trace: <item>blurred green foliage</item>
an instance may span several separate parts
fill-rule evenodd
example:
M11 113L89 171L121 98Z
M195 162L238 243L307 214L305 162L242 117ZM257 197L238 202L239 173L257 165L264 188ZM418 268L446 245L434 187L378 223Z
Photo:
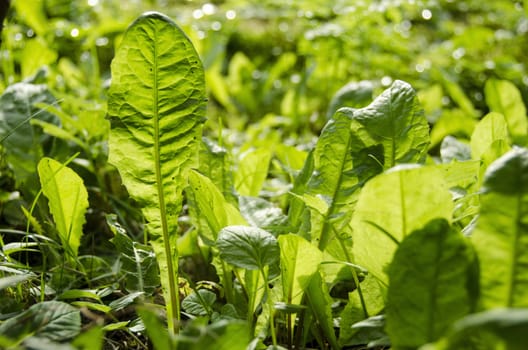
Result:
M432 123L448 109L461 109L464 114L484 115L487 111L483 90L485 82L491 77L510 81L520 89L525 101L528 95L528 77L524 54L528 47L528 16L523 2L507 0L492 1L414 0L331 1L293 0L244 1L230 0L212 2L156 0L147 1L55 0L26 1L14 1L3 38L1 90L15 82L32 77L44 66L48 66L47 75L43 79L59 91L76 93L78 97L104 100L104 86L108 85L110 60L126 26L143 11L153 9L165 12L181 24L199 50L206 68L211 105L209 115L213 127L220 117L228 127L239 129L269 114L286 117L281 126L288 132L320 131L332 97L341 87L350 82L371 81L380 91L395 79L403 79L422 91Z

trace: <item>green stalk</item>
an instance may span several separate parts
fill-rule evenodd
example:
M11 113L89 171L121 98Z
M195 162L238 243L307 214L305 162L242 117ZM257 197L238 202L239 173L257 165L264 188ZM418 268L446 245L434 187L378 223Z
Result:
M267 282L267 278L266 274L263 269L261 269L261 273L263 278L265 287L267 300L270 314L270 328L272 339L273 346L276 348L277 346L277 340L275 327L274 320L274 307L273 302L271 296L271 290Z

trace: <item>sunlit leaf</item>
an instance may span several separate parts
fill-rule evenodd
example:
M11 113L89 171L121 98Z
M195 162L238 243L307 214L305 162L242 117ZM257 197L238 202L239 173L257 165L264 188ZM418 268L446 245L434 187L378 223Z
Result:
M146 332L153 344L155 349L160 350L170 350L174 347L171 346L172 342L166 329L162 322L159 318L157 314L151 309L144 307L138 308L138 312L146 328Z
M526 204L528 200L528 149L514 149L503 156L489 166L485 176L484 185L484 192L481 197L481 207L477 225L472 235L472 241L480 259L482 293L481 302L484 309L500 307L528 307L528 273L526 267L528 263L528 208Z
M111 124L109 143L109 162L116 166L128 191L142 210L147 222L146 227L160 267L162 284L169 314L170 329L175 330L173 320L179 317L177 274L178 259L177 246L178 221L187 171L197 163L200 138L205 115L205 89L203 68L193 45L182 31L171 19L159 13L149 12L139 17L127 30L111 66L112 78L108 99L108 112Z
M43 158L38 165L38 171L40 178L43 193L48 199L50 210L53 216L56 227L63 246L70 257L76 257L78 252L81 237L83 233L82 229L85 222L85 214L88 207L88 194L83 182L82 178L69 168L58 162L50 158Z
M250 151L244 154L238 165L238 168L235 174L234 182L235 188L239 194L247 196L258 196L264 182L267 177L269 165L271 157L271 152L267 149L262 148Z
M508 81L493 79L489 79L486 83L485 88L486 102L492 111L500 113L505 117L508 127L509 133L515 141L525 142L528 135L528 121L527 112L520 92L514 84Z
M279 236L281 272L282 276L282 287L286 302L290 304L299 304L303 294L310 283L310 280L317 271L323 257L321 251L317 249L314 245L298 235L289 234Z
M192 170L189 173L189 186L186 191L189 195L190 206L195 213L200 236L208 244L214 244L221 229L230 225L237 225L246 224L245 220L240 213L237 208L227 201L223 195L210 179L196 171Z
M98 350L103 349L104 333L102 327L98 326L94 326L89 329L78 336L73 340L72 345L79 349L88 350Z
M385 268L390 262L400 242L413 231L422 227L432 219L439 218L451 219L453 208L453 202L446 183L440 170L434 167L420 167L416 166L408 167L400 166L369 181L361 192L352 223L354 230L353 240L356 263L364 267L375 277L386 285L388 281Z
M508 126L503 115L495 112L491 112L484 117L476 126L471 137L471 151L473 159L480 159L485 152L491 147L494 142L501 140L508 142L509 139Z

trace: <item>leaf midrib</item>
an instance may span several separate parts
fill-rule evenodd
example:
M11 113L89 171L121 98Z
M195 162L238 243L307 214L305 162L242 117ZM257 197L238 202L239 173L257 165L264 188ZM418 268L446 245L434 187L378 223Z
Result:
M153 97L154 125L154 155L156 178L156 182L159 201L160 218L162 229L163 244L165 251L165 256L168 272L170 302L173 314L172 317L179 318L179 304L177 296L177 286L175 282L175 274L174 267L172 263L172 259L171 248L169 242L169 233L166 214L166 207L163 189L160 153L160 120L159 105L158 82L158 37L159 35L157 26L154 26L153 55ZM177 327L171 331L177 334Z

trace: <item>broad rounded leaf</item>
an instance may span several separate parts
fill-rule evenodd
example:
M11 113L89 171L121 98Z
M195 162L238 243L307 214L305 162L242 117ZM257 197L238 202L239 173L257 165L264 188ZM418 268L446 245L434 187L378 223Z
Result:
M478 284L476 262L474 254L464 237L457 231L451 228L445 219L432 220L422 229L413 232L401 242L388 269L389 279L386 312L387 324L386 329L394 348L414 348L439 339L453 322L471 312L473 301L477 299Z
M266 265L270 265L279 261L279 247L277 239L267 231L255 227L241 226L228 226L220 231L217 242L217 246L220 252L220 257L228 263L232 265L250 270L258 270L263 269Z
M182 302L182 306L185 311L190 314L197 316L205 316L212 313L212 307L216 300L216 294L206 289L201 289L196 292L193 292L185 298Z

